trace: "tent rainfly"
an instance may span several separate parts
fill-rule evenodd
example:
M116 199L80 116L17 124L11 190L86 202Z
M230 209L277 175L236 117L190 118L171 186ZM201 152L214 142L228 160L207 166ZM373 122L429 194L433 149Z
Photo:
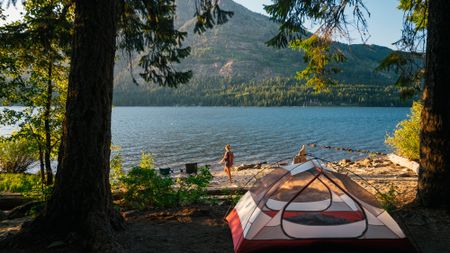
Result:
M295 164L276 168L272 172L258 180L252 188L240 200L227 216L226 219L231 230L235 253L243 253L274 249L293 248L300 249L313 248L316 253L318 248L337 249L343 248L350 249L375 249L379 252L416 252L397 223L393 219L379 204L375 197L347 176L326 167L317 160L313 159L301 164Z

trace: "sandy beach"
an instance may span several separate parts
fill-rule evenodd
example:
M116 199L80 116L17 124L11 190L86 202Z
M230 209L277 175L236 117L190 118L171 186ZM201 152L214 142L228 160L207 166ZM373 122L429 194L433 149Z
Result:
M332 163L325 163L326 166L349 176L370 192L375 195L382 193L394 195L394 201L397 207L405 205L413 201L415 197L418 176L414 171L409 168L393 163L387 155L380 155L375 157L371 157L356 161L344 160ZM239 169L245 166L240 165L233 168L232 174L233 180L233 184L229 184L227 174L223 171L212 171L214 178L210 185L210 189L226 189L243 188L247 189L251 187L257 178L259 178L270 172L274 166L265 164L259 165L255 164L254 166L250 165L248 169Z

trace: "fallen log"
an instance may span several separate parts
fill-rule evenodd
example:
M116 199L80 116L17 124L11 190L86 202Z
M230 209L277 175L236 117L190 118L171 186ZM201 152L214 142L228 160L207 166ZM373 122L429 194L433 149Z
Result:
M240 194L245 194L248 190L249 189L239 188L211 188L213 189L208 189L207 192L208 195L228 195L233 194L231 195Z
M238 166L234 167L234 171L238 171L252 169L261 169L265 166L267 166L267 162L261 162L263 163L249 164L242 164Z

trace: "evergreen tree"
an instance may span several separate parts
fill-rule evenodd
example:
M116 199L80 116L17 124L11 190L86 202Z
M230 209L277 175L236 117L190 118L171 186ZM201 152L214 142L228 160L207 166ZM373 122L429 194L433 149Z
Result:
M142 54L139 65L144 69L141 75L143 80L174 87L181 83L186 83L192 75L190 71L182 72L176 71L172 65L189 55L189 48L183 48L181 43L187 34L174 29L175 0L148 1L138 0L93 0L89 1L75 0L66 4L74 6L73 37L67 100L62 140L58 160L58 169L53 193L44 211L26 228L16 237L22 244L31 243L38 237L45 235L44 241L50 238L66 238L68 234L75 233L95 252L120 252L121 248L113 239L113 230L123 229L123 219L113 207L109 180L111 136L111 119L113 84L113 73L115 54L117 46L126 50L129 54L133 53ZM201 32L215 25L225 23L232 13L221 10L217 0L197 0L197 7L195 32Z
M399 86L404 87L412 83L417 85L409 95L420 89L421 77L425 78L422 98L424 106L421 127L420 167L418 193L418 200L426 206L435 207L445 207L450 210L450 147L450 103L447 97L450 67L448 60L450 56L450 35L449 21L450 2L443 0L416 1L410 0L401 0L399 7L407 12L402 38L399 43L414 52L420 42L426 43L426 53L425 71L421 74L420 67L411 69L417 74L410 76L404 74L400 76ZM349 22L346 12L351 9L354 19L354 23L364 35L367 29L365 13L369 13L362 0L338 1L333 0L321 1L295 1L273 0L273 4L265 8L274 20L280 23L280 33L267 43L276 46L286 46L292 41L303 41L309 36L304 27L304 22L308 19L318 23L320 27L313 36L318 36L327 41L337 33L346 35ZM323 43L306 49L318 58L323 53L327 54L326 50L318 50L311 52L318 47L323 47ZM401 67L416 59L407 61L398 56L397 66ZM318 77L323 69L319 68L315 70ZM403 81L401 76L406 76Z
M0 73L0 93L3 105L10 105L19 104L26 107L22 110L13 110L5 109L0 114L0 123L19 124L19 130L13 137L23 137L34 140L38 149L43 180L48 185L53 184L53 174L51 166L51 159L56 156L56 149L59 145L61 137L61 125L63 120L68 75L68 53L70 46L72 22L69 7L64 8L64 1L29 1L24 4L25 13L22 20L10 23L0 27L0 65L2 69Z

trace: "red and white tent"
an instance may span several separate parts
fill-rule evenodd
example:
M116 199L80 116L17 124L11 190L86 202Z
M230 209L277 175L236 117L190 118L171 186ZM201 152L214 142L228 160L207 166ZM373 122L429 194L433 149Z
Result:
M234 249L237 253L251 252L270 249L311 247L311 245L333 245L333 247L380 249L380 253L392 249L396 252L415 252L402 230L389 214L379 204L375 197L359 185L346 176L326 167L317 160L311 160L304 163L291 165L277 168L256 182L252 189L245 194L226 218L232 233Z

